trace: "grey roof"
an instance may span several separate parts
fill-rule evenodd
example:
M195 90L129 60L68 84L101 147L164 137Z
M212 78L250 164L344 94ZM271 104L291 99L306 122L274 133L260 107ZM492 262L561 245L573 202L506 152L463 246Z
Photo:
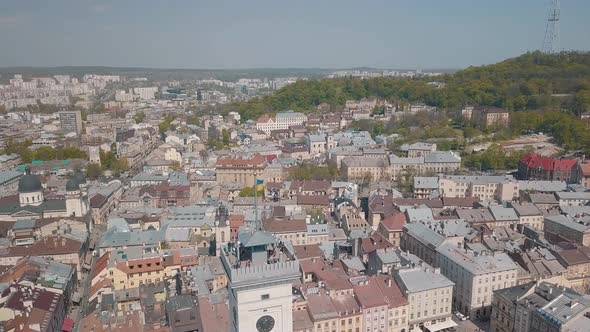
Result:
M268 232L264 231L257 231L251 232L246 230L239 233L238 238L244 247L249 247L266 245L271 244L276 242L276 240L272 234Z
M534 290L536 283L532 282L530 283L524 284L497 290L494 293L494 295L498 295L509 301L514 302L519 300L529 293Z
M563 214L571 216L577 216L575 215L581 216L585 214L590 216L590 206L563 206L559 208Z
M327 235L328 233L328 224L306 224L307 228L308 236L311 235L318 235L323 234Z
M401 151L420 150L433 150L434 145L430 143L418 142L411 144L402 144L397 150Z
M365 271L365 267L364 265L358 256L353 256L349 258L344 258L342 259L342 263L348 267L358 271Z
M424 158L423 156L410 158L411 157L400 157L393 155L391 155L389 159L391 165L395 165L396 164L400 165L411 164L423 164L424 162Z
M438 177L422 177L416 176L418 177L414 177L414 189L437 189L439 188Z
M413 208L409 208L405 211L408 217L408 222L423 221L434 221L433 213L432 209L431 209L427 207L421 207L415 208L411 207Z
M14 204L10 203L4 204L0 204L0 215L10 215L22 211L26 211L37 214L41 214L45 211L66 211L66 201L63 199L51 199L43 201L40 205L36 206L29 205L21 207L19 203L18 204L18 197Z
M461 162L461 158L455 153L451 151L436 151L425 155L424 158L425 163L459 163Z
M554 215L545 217L545 222L553 222L558 224L576 231L583 232L587 232L590 228L590 222L579 219L575 219L571 216L559 215Z
M558 202L554 195L555 194L536 193L534 194L529 194L530 201L535 204L558 204Z
M512 206L516 212L517 216L538 216L543 215L542 211L539 210L534 204L530 203L512 203Z
M410 293L415 293L429 290L455 286L455 284L450 280L440 273L441 272L428 266L426 267L419 267L408 269L403 269L395 272L398 280L402 283L402 287L406 289Z
M590 200L590 192L556 192L555 194L558 200Z
M515 221L519 219L514 209L512 208L508 208L497 205L493 206L490 206L489 209L491 213L496 221Z
M164 235L164 231L160 230L156 230L133 232L121 232L115 228L111 228L104 234L99 243L99 248L105 248L123 246L132 246L153 245L158 244L165 239Z
M11 181L22 176L24 174L21 172L9 170L4 170L6 171L0 171L0 185L2 185L7 182Z
M342 164L343 164L349 167L387 167L389 164L387 158L362 158L348 157L342 160Z
M33 228L35 225L35 221L33 220L17 220L14 224L12 228L14 230L18 229Z
M565 181L519 181L519 189L525 191L551 192L564 191L567 189L567 185Z
M439 254L447 258L471 273L471 274L476 275L505 271L516 270L517 266L507 254L503 253L495 253L492 255L483 255L473 251L468 250L466 251L447 243L441 246L436 250Z
M498 183L513 182L517 181L511 176L497 176L485 175L481 176L477 175L476 176L462 175L445 175L441 178L452 180L456 182L466 183L481 184Z
M401 262L401 258L396 250L376 250L376 254L380 261L385 264L390 264L399 263Z

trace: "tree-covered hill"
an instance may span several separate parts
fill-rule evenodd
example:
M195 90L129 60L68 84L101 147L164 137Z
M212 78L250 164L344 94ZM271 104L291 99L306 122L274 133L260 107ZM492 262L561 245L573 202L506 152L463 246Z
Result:
M392 102L420 102L443 108L459 108L468 104L474 104L503 107L509 110L567 109L577 114L590 108L590 52L564 52L553 55L533 52L492 65L473 67L436 78L383 78L363 79L351 78L299 81L280 90L271 96L256 98L246 102L233 103L226 106L225 111L238 111L244 119L253 119L267 112L275 112L291 109L311 113L319 103L327 103L334 107L342 107L347 99L357 99L372 97L384 98ZM435 80L446 84L441 89L427 83Z

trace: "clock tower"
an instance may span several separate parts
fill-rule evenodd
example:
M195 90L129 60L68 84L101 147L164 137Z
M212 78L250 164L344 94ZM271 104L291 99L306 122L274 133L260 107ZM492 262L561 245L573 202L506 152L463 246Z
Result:
M282 242L269 233L259 230L241 229L236 242L228 243L222 247L221 260L229 278L229 310L232 332L292 332L292 308L293 300L292 287L293 281L299 277L299 262L295 257L293 248L290 242Z

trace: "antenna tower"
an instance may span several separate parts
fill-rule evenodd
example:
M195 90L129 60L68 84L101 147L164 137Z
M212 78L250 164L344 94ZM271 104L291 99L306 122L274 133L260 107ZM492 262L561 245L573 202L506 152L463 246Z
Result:
M547 22L543 45L543 49L542 49L544 53L551 54L560 52L560 0L550 0L550 5Z

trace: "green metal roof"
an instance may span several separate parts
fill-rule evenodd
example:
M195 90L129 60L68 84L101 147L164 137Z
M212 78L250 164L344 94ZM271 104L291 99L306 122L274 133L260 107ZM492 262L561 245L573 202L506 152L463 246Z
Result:
M33 160L32 163L34 165L39 165L43 164L43 160Z
M25 165L20 165L16 167L16 170L19 171L25 171L26 167Z

